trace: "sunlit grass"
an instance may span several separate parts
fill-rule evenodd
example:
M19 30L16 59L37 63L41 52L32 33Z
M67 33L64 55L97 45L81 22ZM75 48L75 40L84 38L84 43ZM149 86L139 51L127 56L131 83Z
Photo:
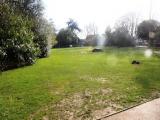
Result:
M21 120L27 119L38 111L43 109L44 107L55 103L59 101L67 96L71 96L77 93L84 92L86 89L91 91L95 91L101 88L104 89L112 89L112 94L104 96L103 97L104 100L111 100L115 103L127 107L139 103L145 99L153 99L158 96L152 94L160 91L160 61L159 57L153 54L152 56L148 57L145 56L145 49L123 48L106 48L105 52L99 53L91 53L92 48L67 48L65 49L53 49L50 57L43 59L38 60L36 64L32 66L17 69L8 71L2 73L0 77L0 119L5 120ZM137 60L142 63L139 65L131 65L132 60ZM106 106L102 106L91 105L91 109L100 109ZM96 94L94 99L99 99L100 96ZM37 116L41 116L39 113Z

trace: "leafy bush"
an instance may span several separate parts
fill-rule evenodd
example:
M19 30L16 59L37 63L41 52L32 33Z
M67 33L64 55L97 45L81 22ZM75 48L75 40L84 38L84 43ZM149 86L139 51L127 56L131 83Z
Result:
M38 56L39 58L43 58L48 56L48 52L49 50L48 45L47 36L45 35L37 35L36 39L34 39L35 44L36 42L38 49L39 47L39 52Z
M8 5L4 4L1 4L0 7L0 14L1 18L0 23L0 47L1 65L1 69L8 69L26 65L29 65L34 63L38 50L34 45L33 41L34 35L31 30L32 22L31 22L25 17L19 14L15 13L13 9L11 9Z

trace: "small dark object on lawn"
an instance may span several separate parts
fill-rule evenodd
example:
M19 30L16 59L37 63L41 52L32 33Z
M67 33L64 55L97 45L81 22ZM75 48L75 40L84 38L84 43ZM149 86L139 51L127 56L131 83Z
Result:
M140 64L140 62L138 60L136 64Z
M133 59L132 64L138 64L139 66L140 62L138 61L134 60Z
M17 100L21 100L23 98L20 97L16 97Z
M96 48L91 51L93 52L103 52L103 50L99 48Z
M136 61L134 60L133 59L132 64L136 64Z

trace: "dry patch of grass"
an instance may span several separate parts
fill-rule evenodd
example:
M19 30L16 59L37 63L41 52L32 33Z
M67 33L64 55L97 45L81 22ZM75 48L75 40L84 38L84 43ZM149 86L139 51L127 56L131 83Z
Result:
M53 105L49 106L44 110L38 112L34 115L32 115L32 119L43 112L44 114L41 119L44 120L50 120L54 119L63 120L92 120L100 118L110 114L114 113L120 109L124 108L123 107L114 103L113 102L109 100L105 100L104 97L112 94L112 89L108 88L109 89L99 89L94 91L92 90L87 89L84 91L80 93L76 93L71 96L67 97L63 99L57 103Z
M107 79L102 77L97 77L87 76L83 76L79 78L82 80L96 81L102 83L108 82L107 81Z

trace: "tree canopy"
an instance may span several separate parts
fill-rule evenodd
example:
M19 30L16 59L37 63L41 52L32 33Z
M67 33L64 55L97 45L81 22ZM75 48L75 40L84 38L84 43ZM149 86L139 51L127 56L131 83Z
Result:
M79 28L77 23L72 19L71 19L67 22L68 28L69 29L74 32L76 30L79 32L82 30Z
M56 40L57 40L57 44L56 47L69 47L71 45L75 46L78 45L79 39L77 35L72 31L69 29L61 29L57 35Z
M138 25L137 34L138 38L140 38L144 40L149 40L149 32L155 32L160 25L160 23L158 21L154 20L146 20L142 22Z
M70 45L74 46L78 46L79 44L80 39L79 38L77 35L76 31L80 31L80 28L79 28L77 23L72 19L70 19L67 23L68 27L67 25L67 28L61 29L57 35L56 39L57 41L57 45L56 43L55 47L69 47Z
M135 43L134 39L129 33L128 29L125 28L127 27L118 27L113 31L111 31L110 28L107 28L106 32L105 33L107 44L109 46L126 47L130 47L135 45Z

